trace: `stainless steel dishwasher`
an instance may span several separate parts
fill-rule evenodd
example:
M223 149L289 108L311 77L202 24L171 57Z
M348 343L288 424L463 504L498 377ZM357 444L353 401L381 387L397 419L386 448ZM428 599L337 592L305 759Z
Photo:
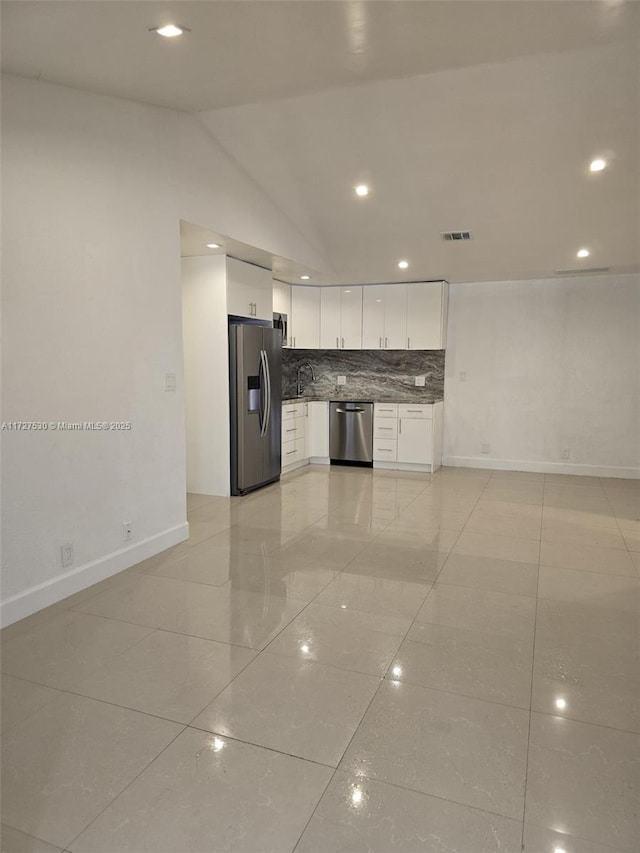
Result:
M373 467L373 402L330 402L330 462L336 464L347 464Z

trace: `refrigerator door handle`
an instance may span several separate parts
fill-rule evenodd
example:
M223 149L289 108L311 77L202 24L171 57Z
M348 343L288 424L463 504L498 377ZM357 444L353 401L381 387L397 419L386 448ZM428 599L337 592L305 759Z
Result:
M267 394L266 395L266 410L264 420L262 436L266 435L269 427L271 412L272 393L271 388L270 367L266 350L262 350L262 354Z
M260 423L260 435L264 436L266 431L268 400L268 395L265 360L265 350L260 350L260 380L261 389L264 389L264 402L261 408L262 419Z

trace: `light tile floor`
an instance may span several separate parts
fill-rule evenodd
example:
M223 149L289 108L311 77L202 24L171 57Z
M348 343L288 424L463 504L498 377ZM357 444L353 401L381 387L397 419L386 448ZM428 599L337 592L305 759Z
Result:
M640 850L640 482L593 478L447 468L432 476L340 468L308 467L244 499L188 496L191 540L4 630L2 638L3 853L231 853L452 853L599 853Z

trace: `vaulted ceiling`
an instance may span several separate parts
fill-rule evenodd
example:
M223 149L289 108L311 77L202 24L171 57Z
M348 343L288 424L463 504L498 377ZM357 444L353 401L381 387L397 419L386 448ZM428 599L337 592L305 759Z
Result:
M572 267L638 270L639 126L638 3L615 0L492 1L452 0L241 0L202 2L100 2L12 2L2 1L2 58L4 71L175 109L197 112L210 133L331 261L331 269L310 271L280 264L292 281L304 271L317 283L446 278L452 281L539 277ZM164 40L149 29L171 21L190 29L178 39ZM444 243L440 231L470 228L473 239L464 243ZM593 157L604 157L609 165L600 173L588 171ZM352 189L360 182L371 186L367 198L357 198ZM591 255L577 260L576 252L587 246ZM396 268L401 257L410 263L405 271ZM199 251L187 240L186 253Z

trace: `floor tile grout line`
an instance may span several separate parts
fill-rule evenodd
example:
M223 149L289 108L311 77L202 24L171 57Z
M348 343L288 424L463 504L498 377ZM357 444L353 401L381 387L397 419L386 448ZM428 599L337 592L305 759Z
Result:
M614 516L618 530L621 536L628 554L633 553L629 547L623 530L620 526L619 520L618 519L614 512L612 503L608 493L606 489L602 486L606 499L611 511ZM633 563L633 559L630 555L630 559Z
M163 755L166 751L186 730L189 726L183 725L182 729L177 733L165 747L152 758L118 794L93 818L85 825L81 831L74 836L72 840L63 845L64 850L71 850L72 845L76 842L81 835L88 830L91 825L96 821L131 787L143 773Z
M209 729L205 729L189 723L184 729L203 734L218 737L223 739L280 755L335 771L338 767L318 760L280 749L237 737L218 731Z
M66 848L64 847L60 848L55 842L27 832L7 822L7 820L3 818L0 824L4 827L7 827L25 836L30 839L41 842L61 850L61 853L66 853ZM6 852L10 853L10 851Z
M453 545L448 550L445 560L443 564L439 569L433 581L431 582L428 593L425 596L425 601L433 590L434 585L444 569L447 562L453 551L453 549L463 532L466 527L471 514L469 514L462 529L459 531L455 541ZM535 644L537 633L537 624L538 602L540 599L541 601L539 592L540 588L540 569L542 565L540 549L539 547L538 556L538 566L537 589L535 610L534 629L534 642L532 655L535 661ZM180 632L173 632L158 626L139 626L142 627L149 627L149 634L139 640L135 641L132 646L125 649L120 652L113 657L115 658L125 653L136 646L145 639L150 636L155 632L159 631L163 631L170 633L180 634ZM332 583L332 580L326 583L324 587L316 593L314 597L306 602L304 606L299 613L292 617L290 621L279 631L276 637L292 623L297 617L297 615L301 614L310 604L314 603L326 588L328 586ZM382 680L376 689L376 690L360 721L357 726L355 731L349 743L350 745L357 732L360 728L364 719L370 708L372 703L380 690L382 685ZM326 792L328 785L330 785L336 773L340 767L340 765L342 758L338 764L338 768L334 768L331 777L319 799L313 812L312 817L316 812L318 807ZM528 762L529 744L531 729L531 721L534 712L530 706L529 713L529 730L527 748L527 773L528 771ZM491 477L485 483L482 490L475 503L474 506L475 507L491 482ZM335 577L338 577L344 573L347 568L358 556L352 558L350 562L336 573ZM268 644L261 649L252 649L256 654L253 659L255 660L263 651L267 651L269 644ZM419 493L414 497L408 506L415 502L420 495L425 493L428 491L428 487L426 487ZM386 530L390 525L394 523L394 520L397 520L399 514L397 511L394 518L385 525L381 530ZM222 645L236 645L234 644L224 643L224 641L214 640L210 638L201 638L203 639L212 642L218 643ZM73 690L61 690L60 688L52 687L49 685L42 685L59 692L68 692L73 693ZM415 616L409 628L405 634L404 638L399 645L406 641L406 637L410 629L415 622ZM251 662L250 660L234 677L233 681ZM599 724L582 721L577 720L576 722L581 722L585 725L597 725ZM532 677L530 695L530 699L532 698L533 688L533 670L532 673ZM621 534L622 534L622 530L620 524L616 516L616 524ZM551 714L547 714L544 712L538 712L542 715L556 717L559 715ZM129 710L145 714L148 712L140 711L134 708ZM255 744L256 747L263 749L269 749L269 747L265 747L258 744ZM17 678L24 681L28 681L30 679L24 679L20 676L11 676ZM416 792L428 796L433 797L434 795L423 792ZM77 612L69 608L65 611L63 610L60 612ZM543 486L543 497L546 490L546 480ZM608 494L607 495L607 501L610 507L612 506ZM545 504L543 499L543 510L541 518L544 518L544 508ZM626 543L625 539L625 549L629 552L631 551ZM298 756L293 756L299 758L299 760L310 761L310 759L304 759ZM475 807L463 804L466 808L470 808L474 809ZM527 812L523 809L523 822ZM110 617L97 616L98 618L109 619ZM525 780L525 804L526 802L526 778ZM380 534L379 532L371 541L374 541ZM185 731L182 728L182 732L178 733L177 738ZM177 725L184 725L186 724L177 721ZM300 838L296 843L296 849L300 842ZM559 719L571 719L573 718L561 717ZM154 717L156 716L152 714L147 714L147 716ZM615 731L625 731L627 730L613 729ZM183 636L189 637L194 635L187 634ZM155 758L149 763L152 764L156 760ZM394 783L385 782L385 784L391 785ZM194 547L202 543L194 543ZM160 717L160 719L168 720L168 718ZM603 728L613 728L608 726L603 726ZM480 809L476 809L481 812L486 810ZM597 574L611 574L609 573L596 573ZM306 830L306 826L302 833L303 835ZM407 790L413 791L414 789L408 788ZM96 699L93 701L101 701L103 700ZM118 794L114 801L121 795ZM244 646L240 646L240 648L248 648ZM458 801L452 800L450 801L454 803ZM85 694L74 694L82 696ZM241 741L240 742L249 743L251 742ZM463 694L452 694L455 695L465 695ZM493 701L491 700L480 700L483 701ZM126 706L115 706L118 707L128 707ZM438 799L444 799L446 802L446 798L440 798ZM114 621L123 621L121 620L111 620ZM506 706L509 707L518 707L516 706ZM93 699L93 697L85 697L88 698ZM635 734L633 731L629 734ZM87 615L95 615L93 614L84 614ZM136 623L127 623L130 624L138 624ZM479 698L477 697L468 697L471 698ZM226 688L225 686L220 692ZM186 727L188 728L191 726L187 725ZM168 744L166 748L172 744ZM514 820L514 818L510 818L508 819ZM105 703L108 704L115 704L113 703ZM343 758L346 751L346 749L344 754L343 752ZM542 540L540 536L540 543ZM330 666L332 664L325 664ZM160 752L156 758L161 754ZM121 792L122 794L126 788ZM435 688L428 688L431 689L437 689ZM499 704L505 704L503 703L496 703ZM403 787L401 786L394 786L397 787ZM77 837L73 840L76 841ZM34 683L40 683L39 681ZM233 682L229 682L230 685ZM169 722L175 722L174 720ZM277 752L279 750L273 750ZM289 753L283 753L286 755ZM326 764L321 766L327 766ZM309 818L310 821L313 818ZM523 823L523 829L524 827L524 821ZM444 692L449 692L447 691L441 691ZM308 527L304 529L308 529L309 525ZM85 827L84 832L87 827ZM602 483L599 484L602 486ZM367 547L366 545L363 547ZM200 731L199 729L196 730ZM530 703L531 706L531 700Z
M78 692L70 688L49 688L66 695L99 703L103 705L127 711L157 720L185 727L189 725L188 723L155 713L101 698L94 697L87 694ZM29 715L25 720L18 723L7 731L20 726L32 715ZM53 697L47 704L49 704L59 697ZM30 682L35 683L41 684L38 682ZM34 714L40 709L37 709Z
M405 641L408 634L415 623L415 620L420 609L421 609L431 593L435 582L445 564L452 549L451 549L441 568L439 570L427 593L423 602L408 626L407 630L397 646L396 651L388 668L385 675L381 680L365 710L348 743L344 750L332 777L327 786L327 788L335 776L335 773L339 771L345 772L342 767L343 760L360 729L371 707L382 688L382 685L388 680L386 676L393 665L395 657ZM325 787L325 791L318 801L314 810L298 840L295 846L294 851L298 848L300 842L321 801L327 789ZM457 542L462 531L461 530L456 539Z
M302 838L315 814L327 790L336 774L341 768L341 764L360 728L364 720L386 679L384 675L380 681L351 736L346 746L330 779L300 835L293 849L292 853L296 851ZM403 637L398 644L390 665L392 667L394 658L405 639L415 620L415 616ZM347 568L345 567L340 574ZM350 565L352 561L346 565Z
M522 834L521 843L522 850L525 850L525 829L528 785L529 775L529 759L531 744L531 737L533 698L533 689L535 674L535 661L538 605L540 586L540 568L542 540L542 517L541 519L541 535L538 553L538 566L537 573L536 594L534 612L534 620L533 641L531 655L531 675L529 699L528 724L526 749L525 756L525 768L523 792ZM546 487L546 477L543 487L543 514L544 512L545 497Z
M318 591L314 597L306 602L304 606L298 613L294 614L290 620L275 634L263 648L259 649L255 657L243 668L242 672L250 665L257 661L263 653L267 652L270 646L292 623L296 619L302 615L307 609L319 596L335 578L331 578L323 588ZM227 685L203 708L201 712L195 716L189 725L191 725L196 718L219 696L229 687L231 686L236 679L241 673L238 673L231 682ZM279 655L279 657L286 657L293 660L297 660L292 656ZM351 671L339 667L333 666L333 668L342 669L345 671ZM341 575L344 570L344 568L337 573ZM325 666L332 666L328 664L321 664ZM276 654L278 653L271 652L271 654ZM310 663L319 663L311 661ZM379 676L370 676L374 678Z

